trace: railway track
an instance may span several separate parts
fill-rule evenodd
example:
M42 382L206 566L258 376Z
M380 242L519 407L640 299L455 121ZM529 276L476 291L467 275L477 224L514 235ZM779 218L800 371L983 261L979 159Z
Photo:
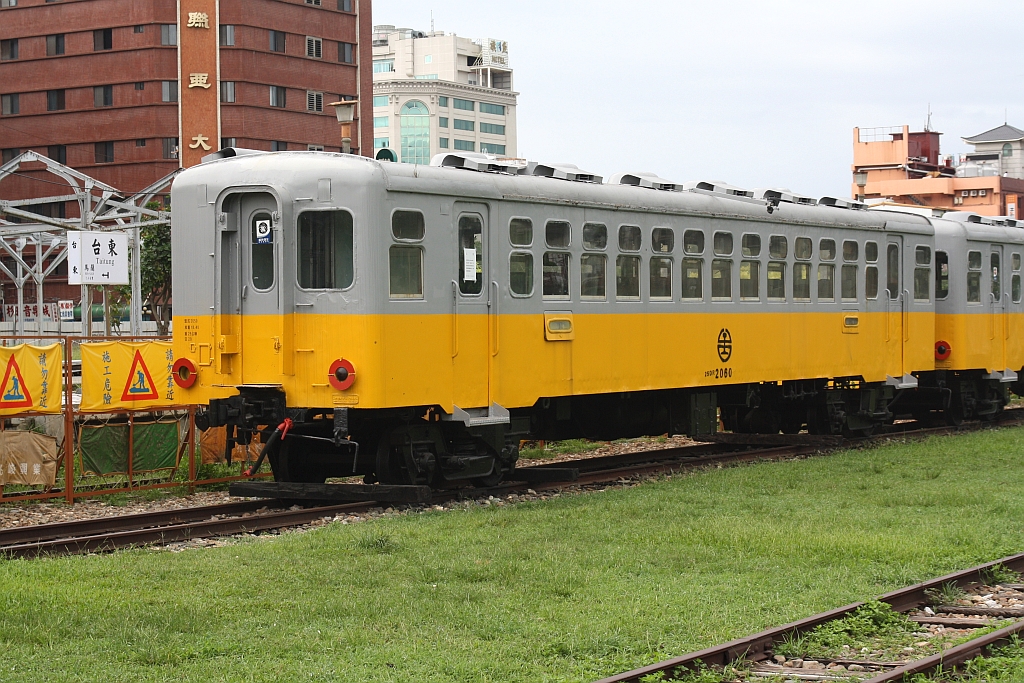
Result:
M166 544L197 539L274 530L299 526L341 514L357 514L387 505L374 500L284 509L279 501L263 499L217 505L15 528L0 530L0 556L11 558L103 552L130 547ZM507 495L529 491L556 491L571 486L591 486L620 482L638 477L710 467L789 458L902 435L918 438L988 427L989 423L973 423L956 427L918 428L913 425L896 425L883 434L851 441L838 438L803 435L759 437L755 435L722 435L719 442L672 448L656 449L533 466L517 470L526 481L513 481L489 488L470 488L436 492L426 505L435 505L455 500ZM1007 410L998 425L1024 424L1024 409Z
M909 680L911 676L953 672L974 658L985 656L993 649L1015 642L1015 636L1024 632L1024 583L995 583L992 575L1024 571L1024 557L1022 553L882 595L877 600L890 606L892 610L909 615L911 621L931 632L912 635L923 638L964 633L965 642L948 646L941 641L936 652L922 656L906 653L901 661L873 658L856 651L839 657L794 658L773 654L775 648L821 626L854 615L865 603L855 603L749 636L631 671L602 679L597 683L638 683L645 680L674 680L696 672L714 672L721 672L721 683L829 681L856 683L886 683ZM958 604L941 604L941 596L959 593ZM970 637L979 632L995 626L1001 628ZM1012 619L1012 623L1004 625L1002 619Z

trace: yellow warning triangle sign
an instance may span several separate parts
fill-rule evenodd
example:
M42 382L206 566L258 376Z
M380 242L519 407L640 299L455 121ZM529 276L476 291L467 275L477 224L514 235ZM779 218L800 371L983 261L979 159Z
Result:
M121 397L122 401L157 400L159 396L150 372L143 359L140 350L136 350L135 354L124 390Z
M33 403L27 387L14 355L12 354L6 367L3 381L0 385L0 408L9 408L32 407Z

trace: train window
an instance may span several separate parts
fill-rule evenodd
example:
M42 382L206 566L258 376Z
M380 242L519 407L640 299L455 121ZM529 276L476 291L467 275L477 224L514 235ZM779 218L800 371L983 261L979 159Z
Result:
M935 297L939 300L947 298L949 291L949 261L947 252L937 251L935 255L936 269L936 278Z
M769 300L785 300L785 279L786 263L773 261L768 263L767 270L767 296Z
M353 217L348 211L308 211L300 214L298 221L298 242L297 246L299 286L304 289L345 289L352 285L354 274L353 243Z
M392 214L392 229L393 235L396 240L411 241L418 241L423 239L425 230L424 223L424 216L420 211L397 210Z
M723 232L716 232L714 235L714 255L725 256L731 255L733 251L733 237L731 233Z
M543 256L542 268L543 274L543 296L550 298L569 298L569 254L561 252L545 252Z
M794 254L797 259L806 260L811 258L813 249L811 238L799 237L795 241L795 247Z
M705 238L703 231L691 230L684 231L684 252L687 254L701 254L704 252Z
M509 231L510 241L513 246L524 247L531 246L533 241L533 230L532 221L527 218L511 218L509 226Z
M606 296L606 267L607 257L603 254L585 254L580 257L581 285L581 297L588 299L599 299L604 300Z
M806 263L795 263L793 266L793 297L795 301L810 301L810 264Z
M526 297L531 296L533 292L533 255L528 252L511 252L509 260L509 285L512 295Z
M844 301L857 301L857 265L842 265L841 274L841 296Z
M927 246L917 246L915 252L915 261L918 266L931 266L931 249Z
M744 234L741 239L741 253L743 257L757 257L760 255L761 245L761 240L759 235L753 234Z
M1015 252L1012 256L1012 271L1021 271L1021 255Z
M618 243L620 251L639 251L641 247L642 237L641 230L639 226L624 225L619 227Z
M604 224L596 223L586 223L583 227L583 245L585 249L598 250L604 250L607 246L607 228Z
M878 246L876 242L870 241L865 243L865 258L867 262L872 263L877 262L878 258Z
M858 259L858 242L851 240L847 240L843 242L843 260L846 262L856 262Z
M673 251L674 247L674 233L672 229L668 228L654 228L652 234L652 251L656 253L669 253Z
M389 254L390 299L423 299L423 279L422 275L423 253L421 247L402 245L391 245Z
M925 302L930 301L931 283L931 248L927 246L922 246L918 245L915 250L915 261L916 265L914 275L914 300Z
M830 261L834 260L836 256L836 245L834 239L821 239L819 242L819 257L821 260Z
M712 261L712 279L711 288L712 300L731 300L732 296L731 283L731 275L732 261L716 259ZM716 241L719 234L727 235L727 233L716 233ZM728 236L731 243L731 235Z
M1021 303L1021 277L1020 273L1013 273L1011 281L1011 291L1013 303Z
M703 300L702 274L703 272L703 260L689 258L682 261L682 298L685 300Z
M547 246L553 248L563 248L570 246L571 234L571 227L570 223L563 221L547 221L545 228Z
M652 257L650 260L650 298L653 300L670 300L672 296L672 259L667 257Z
M997 253L991 253L991 292L995 302L999 302L1001 298L1001 284L1000 261L1000 255Z
M265 213L260 213L253 216L251 230L251 273L253 287L259 291L267 291L273 287L275 279L275 246L273 242L272 217Z
M759 269L760 263L757 261L742 261L740 264L739 274L740 282L740 298L748 300L757 300L759 297Z
M616 260L616 299L636 300L640 299L640 256L619 255Z
M970 303L981 303L981 273L982 259L980 251L970 251L968 255L967 292L967 301Z
M458 248L457 259L458 265L457 276L460 292L465 295L475 295L480 294L483 288L483 229L481 216L474 214L464 214L459 217L458 230Z
M835 266L828 264L819 264L817 274L817 297L819 302L834 301L835 297L834 288L834 274Z
M891 243L887 245L886 279L888 296L890 300L894 301L899 298L900 281L899 270L900 266L899 257L899 246Z
M769 237L769 256L774 259L785 259L788 254L788 242L786 237L781 235L774 235Z
M872 300L877 299L879 286L878 268L875 266L867 266L865 270L866 298ZM875 243L867 243L865 249L867 253L868 246Z

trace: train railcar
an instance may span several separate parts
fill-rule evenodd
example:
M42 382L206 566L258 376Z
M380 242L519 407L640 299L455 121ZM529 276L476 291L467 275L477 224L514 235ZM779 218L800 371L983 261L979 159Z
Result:
M229 446L263 431L275 476L279 481L322 482L327 478L363 474L367 481L436 485L498 481L515 467L520 438L612 438L669 432L699 435L724 427L747 432L866 432L893 417L892 407L919 412L950 411L950 396L987 395L969 409L979 415L1001 407L1010 368L1022 365L1012 353L995 362L990 348L976 356L956 306L937 324L935 251L960 258L966 222L933 220L916 214L871 210L853 201L826 198L816 201L772 189L755 193L708 181L681 186L646 174L624 174L607 182L572 166L533 164L518 168L478 154L442 155L430 166L383 163L354 156L311 152L249 153L229 151L178 176L172 189L175 379L187 401L210 405L202 422L229 428ZM936 360L937 328L953 349L947 358ZM1006 227L993 244L1018 244Z

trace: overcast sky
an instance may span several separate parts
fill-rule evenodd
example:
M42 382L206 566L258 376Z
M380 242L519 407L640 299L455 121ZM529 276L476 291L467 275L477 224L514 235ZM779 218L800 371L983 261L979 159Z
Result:
M689 0L629 2L556 0L485 3L460 0L373 0L373 21L428 31L432 8L436 29L472 38L507 39L518 99L519 156L539 161L569 162L606 177L620 171L649 171L675 181L720 180L743 187L782 187L813 196L850 194L853 127L910 125L912 130L922 130L930 103L933 129L942 132L942 153L963 153L971 150L960 140L1002 124L1007 110L1010 123L1024 129L1024 92L1019 0L899 0L841 3L834 0L695 2Z

